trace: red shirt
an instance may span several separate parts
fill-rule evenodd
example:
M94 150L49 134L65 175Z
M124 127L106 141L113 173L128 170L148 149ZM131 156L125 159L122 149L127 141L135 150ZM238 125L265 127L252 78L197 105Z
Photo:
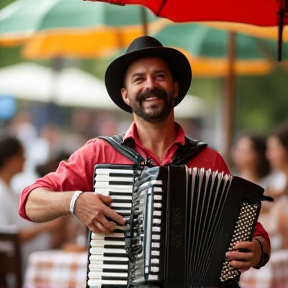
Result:
M20 201L19 214L24 218L29 220L25 212L25 203L30 192L36 188L45 188L52 191L73 191L77 190L86 191L93 191L94 168L95 164L103 163L118 164L132 164L132 161L127 158L109 144L104 140L95 138L90 140L81 148L71 155L69 160L61 162L56 172L50 173L44 177L39 179L33 184L27 187L22 191ZM136 151L145 159L150 158L155 166L169 164L179 144L184 146L185 140L185 135L184 131L180 125L176 123L176 128L177 134L174 142L165 154L164 160L161 164L150 151L142 145L138 136L136 125L133 122L131 126L127 131L123 139L125 142L129 139L134 139ZM189 167L195 167L209 169L230 174L229 170L221 155L215 150L209 147L206 147L186 164ZM265 238L269 241L268 235L259 222L256 225L254 236L261 236Z

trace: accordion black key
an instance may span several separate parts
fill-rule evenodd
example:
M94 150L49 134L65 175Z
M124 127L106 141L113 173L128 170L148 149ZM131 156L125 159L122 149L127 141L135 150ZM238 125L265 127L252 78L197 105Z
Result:
M127 165L97 165L95 171L95 191L109 195L113 198L112 208L127 218L127 225L120 227L111 235L104 236L91 233L90 249L88 254L88 268L87 283L88 287L147 287L184 288L217 287L219 281L224 282L232 278L237 278L240 274L225 257L225 253L233 248L233 244L238 241L251 241L261 205L264 189L257 185L241 178L207 170L182 166L164 166L148 168L143 168ZM96 176L102 173L108 173L108 176ZM97 258L97 264L92 260Z

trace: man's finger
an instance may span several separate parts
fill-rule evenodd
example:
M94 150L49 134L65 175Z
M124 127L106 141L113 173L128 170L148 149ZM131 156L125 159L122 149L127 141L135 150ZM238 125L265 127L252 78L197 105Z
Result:
M126 220L119 214L112 209L108 207L106 207L104 212L106 217L110 219L112 221L113 221L121 226L123 226L125 224ZM103 221L100 222L103 223ZM105 221L104 222L105 224Z
M113 221L109 221L105 219L105 220L100 223L104 228L105 230L105 232L103 233L108 234L109 234L113 232L116 226L116 225Z
M111 205L112 201L113 201L112 197L106 195L98 194L97 194L99 198L104 204L108 206Z
M244 271L248 270L251 266L250 262L233 260L231 261L231 265L235 268L239 270Z
M250 252L243 252L235 251L231 251L226 253L226 257L231 260L249 261L250 261L253 256L254 255Z
M103 227L99 222L97 225L97 222L94 223L88 226L89 230L93 232L93 233L97 233L98 235L98 233L102 234L104 233L103 231Z
M247 250L252 251L250 250L254 247L253 246L252 242L244 241L239 241L241 242L236 242L234 246L234 250L239 250L244 249L242 250Z

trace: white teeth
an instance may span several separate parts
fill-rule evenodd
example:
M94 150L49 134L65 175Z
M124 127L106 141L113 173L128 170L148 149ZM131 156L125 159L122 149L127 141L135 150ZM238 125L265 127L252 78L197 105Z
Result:
M160 99L157 97L149 97L144 100L149 100L147 101L151 100Z

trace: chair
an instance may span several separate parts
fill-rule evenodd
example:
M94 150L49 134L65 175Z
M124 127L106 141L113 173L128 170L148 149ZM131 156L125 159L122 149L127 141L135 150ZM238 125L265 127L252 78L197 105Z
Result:
M21 253L19 237L17 230L13 229L4 228L0 227L0 288L22 288L22 278L21 257Z

